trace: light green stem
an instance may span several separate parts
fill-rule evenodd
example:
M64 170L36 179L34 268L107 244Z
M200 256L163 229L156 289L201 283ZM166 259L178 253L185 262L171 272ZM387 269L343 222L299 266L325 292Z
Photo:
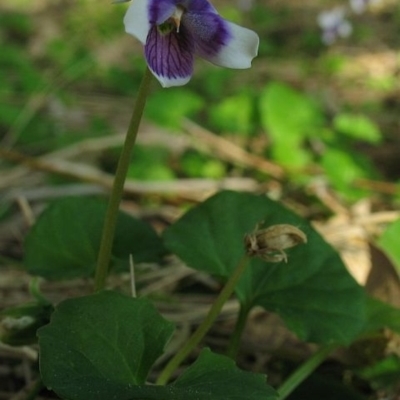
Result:
M47 305L47 304L51 304L49 300L46 298L44 296L41 292L39 286L39 279L36 277L35 277L30 281L29 286L29 290L31 294L39 303Z
M227 355L232 359L236 359L237 354L238 352L243 331L245 327L248 315L251 309L248 305L241 304L239 314L236 323L234 331L231 337L227 351Z
M175 355L169 362L159 376L156 384L161 385L165 385L172 374L202 339L208 331L219 314L223 306L232 294L237 283L240 277L248 264L248 260L247 256L244 256L239 263L210 309L206 317L182 348Z
M279 400L283 400L287 398L302 382L312 374L315 370L338 345L329 344L322 347L315 353L296 370L288 378L281 386L278 390L279 396Z
M116 226L120 202L123 194L124 185L130 162L131 155L136 139L139 127L150 86L152 75L148 68L147 68L142 80L136 100L133 112L119 160L105 218L95 274L95 291L99 291L104 288L108 272Z

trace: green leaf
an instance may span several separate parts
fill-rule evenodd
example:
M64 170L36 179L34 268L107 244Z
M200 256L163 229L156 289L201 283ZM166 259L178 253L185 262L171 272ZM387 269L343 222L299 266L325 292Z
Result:
M89 296L66 300L58 305L49 324L38 331L40 351L40 370L44 384L62 397L75 400L130 399L133 385L143 385L150 369L155 361L161 354L173 331L173 324L165 320L148 300L132 298L113 292L102 292Z
M132 388L132 395L131 399L162 400L246 400L273 400L277 398L277 393L271 387L266 384L266 377L261 374L257 374L244 371L238 369L230 358L212 353L209 349L204 349L195 363L188 368L175 382L166 386L142 386Z
M180 160L181 168L185 174L191 177L205 177L215 179L220 179L226 176L226 165L220 160L205 155L193 150L189 150L181 155Z
M263 91L260 98L260 106L262 113L262 122L264 127L273 138L278 141L281 136L303 136L309 128L309 124L315 124L316 111L314 106L307 97L297 92L290 87L282 83L276 82L271 82Z
M49 387L61 397L74 400L142 399L187 400L247 400L250 392L253 400L271 400L277 398L274 390L266 384L265 376L239 370L230 358L214 354L209 350L203 350L196 362L191 366L173 383L167 386L150 386L144 385L150 369L155 361L160 355L173 330L173 325L162 318L154 307L146 299L135 299L113 292L102 292L94 295L63 301L56 309L49 324L38 331L40 351L40 370L44 384Z
M384 359L379 361L373 365L365 368L360 371L358 371L358 375L362 378L369 381L375 390L382 389L386 389L385 391L390 387L394 387L399 384L400 368L400 357L394 354Z
M275 159L285 165L292 168L305 166L309 161L310 157L303 147L304 139L308 137L318 128L322 125L323 117L321 112L314 102L310 100L307 96L297 92L287 85L277 82L273 82L266 87L262 92L260 97L259 104L262 125L266 132L272 139L273 144L272 148L272 152Z
M354 139L366 141L372 143L378 143L381 141L382 137L380 130L374 122L367 117L362 115L343 113L336 116L333 122L335 130L349 137Z
M344 149L333 148L329 148L324 154L321 160L321 164L331 183L338 192L350 199L358 199L367 195L369 191L355 187L354 182L358 179L372 177L374 172L372 165L370 165L368 160L361 155L354 154Z
M297 140L290 140L290 136L286 139L280 140L273 145L271 152L273 159L284 165L288 168L295 171L309 164L311 161L310 153L303 148L301 142ZM300 177L293 173L293 179L299 179Z
M191 210L165 231L163 237L166 247L192 267L227 279L231 274L244 254L243 238L246 233L250 233L259 221L265 221L266 226L277 224L291 224L301 229L308 236L308 243L288 250L289 263L271 264L258 259L252 259L236 288L236 292L242 304L248 307L260 305L266 309L278 313L292 330L303 340L321 343L337 342L348 343L353 340L365 323L365 296L363 290L348 273L338 255L306 221L281 205L263 196L257 196L252 194L224 191L214 196Z
M181 396L174 397L174 399L190 400L245 400L249 399L254 400L261 400L276 399L277 394L271 387L266 384L266 378L263 374L258 374L242 371L235 366L234 362L230 358L214 354L208 349L204 349L196 362L185 371L173 384L168 386L172 389L178 389L183 392Z
M204 100L192 91L184 88L179 88L172 91L157 91L148 99L145 113L146 117L163 126L176 129L180 127L182 118L191 116L200 110L204 104Z
M383 328L388 328L400 334L400 309L374 298L367 298L367 310L368 318L366 322L366 327L362 330L367 333L377 331Z
M254 100L249 93L241 93L234 96L227 97L213 108L212 106L210 113L211 121L216 128L220 130L232 133L239 133L243 135L249 136L252 132L254 128Z
M379 239L378 244L383 251L387 254L396 267L399 274L400 274L400 248L399 244L400 230L400 220L396 220L396 221L390 224L383 233Z
M128 177L133 177L131 178L147 181L153 181L155 180L160 181L173 180L175 176L169 161L170 155L169 151L163 147L151 146L138 146L136 145L133 151L132 160L129 167L128 173Z
M91 276L95 268L107 204L104 200L92 198L75 198L71 197L53 202L41 215L27 236L25 244L25 265L30 273L52 280ZM120 211L118 218L115 238L112 251L113 265L120 267L127 267L130 253L136 263L145 262L157 262L165 252L160 239L151 226Z

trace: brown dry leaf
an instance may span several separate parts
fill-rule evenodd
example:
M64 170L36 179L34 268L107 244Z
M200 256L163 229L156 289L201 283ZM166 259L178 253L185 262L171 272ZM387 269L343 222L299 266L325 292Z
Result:
M400 306L400 279L392 263L384 253L374 245L370 244L369 248L371 257L371 269L365 286L367 290L372 296L399 308Z

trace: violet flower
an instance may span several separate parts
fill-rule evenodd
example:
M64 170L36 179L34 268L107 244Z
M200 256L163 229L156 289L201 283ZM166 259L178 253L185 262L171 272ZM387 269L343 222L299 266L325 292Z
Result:
M124 18L125 30L139 40L144 46L144 52L147 63L151 71L164 87L178 86L186 84L190 79L193 72L194 56L197 55L219 66L239 69L250 68L252 59L257 55L259 40L258 35L252 31L227 21L222 18L208 0L133 0Z
M318 16L318 23L322 31L322 40L325 44L330 45L339 37L343 38L347 37L351 34L352 30L352 26L346 18L346 11L344 7L338 7L331 10L321 12Z

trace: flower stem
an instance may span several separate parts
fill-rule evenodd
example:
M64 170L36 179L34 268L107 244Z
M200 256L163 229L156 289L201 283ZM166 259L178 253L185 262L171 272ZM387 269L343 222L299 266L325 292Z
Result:
M302 382L312 374L315 370L338 345L333 344L329 344L322 347L315 353L296 370L289 377L281 386L278 390L279 396L279 400L283 400L287 398Z
M247 305L240 304L240 308L238 318L236 322L235 328L230 340L229 345L227 351L227 355L231 358L235 360L239 349L240 341L243 331L245 327L248 315L251 309L252 308Z
M240 277L248 264L248 259L245 255L240 261L209 311L206 317L182 348L175 355L169 362L159 376L155 384L162 385L166 384L171 375L179 366L182 362L203 338L208 331L219 314L223 306L233 292L236 285Z
M123 194L124 185L130 162L131 155L136 139L139 127L150 86L152 75L148 68L147 68L143 77L136 100L124 143L119 160L107 209L105 219L99 251L95 276L95 291L100 291L105 287L105 283L108 272L111 255L117 220L120 202Z

